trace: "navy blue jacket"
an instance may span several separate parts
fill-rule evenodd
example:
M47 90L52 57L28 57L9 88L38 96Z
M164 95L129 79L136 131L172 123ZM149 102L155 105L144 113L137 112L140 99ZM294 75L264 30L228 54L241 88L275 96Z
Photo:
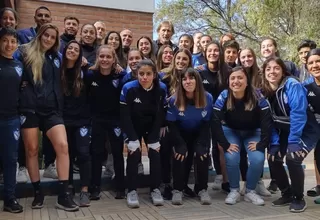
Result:
M30 28L18 30L17 32L18 36L18 40L20 45L28 43L34 39L36 37L37 33L35 28L34 27L30 27Z
M59 54L51 51L46 52L45 57L44 63L42 69L42 83L35 83L33 79L33 75L31 66L28 66L23 59L24 55L24 47L22 46L15 52L14 57L24 63L24 69L22 77L22 81L23 85L21 89L20 98L20 102L19 107L21 112L31 112L31 113L47 111L55 111L62 112L63 108L63 96L61 84L60 73L61 59ZM48 92L48 88L51 88L53 93ZM47 80L48 78L51 84L47 84Z
M192 65L195 69L198 66L205 64L207 62L201 51L200 53L194 54L192 56Z
M168 121L170 134L174 143L172 144L176 147L185 147L186 143L183 138L182 134L192 134L197 136L195 140L196 144L200 145L204 148L208 148L208 143L210 146L210 122L212 118L213 107L213 99L211 95L206 92L206 97L207 105L203 108L196 108L194 104L191 102L186 103L186 107L184 111L180 111L175 104L175 96L172 96L169 100L168 105L168 109L166 119Z
M154 86L149 90L145 90L140 84L138 80L134 80L125 84L122 89L120 97L120 107L122 127L127 136L129 141L141 140L141 137L144 137L146 143L149 144L159 142L160 129L165 117L165 114L167 106L167 100L166 87L163 83L159 82L159 86Z

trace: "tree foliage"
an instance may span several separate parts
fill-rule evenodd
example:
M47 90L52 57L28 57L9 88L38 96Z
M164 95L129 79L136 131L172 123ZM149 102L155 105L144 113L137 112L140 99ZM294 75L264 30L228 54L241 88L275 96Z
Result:
M229 32L235 35L242 46L248 46L257 49L262 37L269 36L275 39L280 47L281 56L286 59L296 60L296 47L302 39L307 39L318 40L320 35L320 26L317 21L320 16L320 1L316 0L214 0L162 0L157 6L155 17L155 24L163 20L171 20L174 24L177 33L188 33L192 34L196 31L201 31L209 34L217 39L224 33Z

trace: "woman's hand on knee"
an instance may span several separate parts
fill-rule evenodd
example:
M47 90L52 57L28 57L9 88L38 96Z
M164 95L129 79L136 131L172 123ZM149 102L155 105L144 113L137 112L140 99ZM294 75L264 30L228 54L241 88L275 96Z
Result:
M259 142L252 142L254 141L250 142L249 141L248 150L252 151L256 151L257 149L257 143Z
M239 152L240 150L238 145L234 144L230 144L229 148L227 150L228 153L233 154L233 152Z

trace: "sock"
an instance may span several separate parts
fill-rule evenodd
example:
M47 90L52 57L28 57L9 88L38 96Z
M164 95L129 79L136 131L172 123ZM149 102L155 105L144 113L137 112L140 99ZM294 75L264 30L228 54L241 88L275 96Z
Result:
M32 182L33 188L34 188L34 192L36 192L40 191L41 187L40 189L40 180L36 182Z
M61 195L67 193L69 191L68 188L69 183L68 180L59 180L59 194Z

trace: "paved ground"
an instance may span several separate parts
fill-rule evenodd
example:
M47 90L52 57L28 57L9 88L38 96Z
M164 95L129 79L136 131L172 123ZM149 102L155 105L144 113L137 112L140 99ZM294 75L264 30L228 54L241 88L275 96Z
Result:
M202 206L197 199L184 198L184 206L172 206L168 200L163 207L154 207L151 203L149 198L147 189L139 189L140 201L141 205L139 209L131 209L126 206L126 200L115 200L113 197L113 192L105 191L102 194L102 199L99 201L93 201L90 208L82 208L79 212L70 213L54 209L56 197L46 197L45 206L42 210L34 210L30 209L32 198L24 198L19 201L24 207L24 212L20 214L11 214L0 211L0 220L54 220L63 219L68 220L70 219L85 220L145 220L168 219L177 220L181 219L186 220L201 220L199 219L228 220L244 219L255 220L272 220L276 218L283 220L311 220L320 219L320 205L313 204L313 198L306 197L308 208L303 214L294 214L289 212L287 207L276 208L271 206L271 202L280 195L279 194L269 198L265 198L266 205L262 207L255 206L242 200L241 202L233 206L224 204L224 199L226 195L218 191L208 190L213 199L212 205L208 206ZM315 182L312 166L312 156L306 162L306 189L313 187ZM265 180L266 184L270 180Z

